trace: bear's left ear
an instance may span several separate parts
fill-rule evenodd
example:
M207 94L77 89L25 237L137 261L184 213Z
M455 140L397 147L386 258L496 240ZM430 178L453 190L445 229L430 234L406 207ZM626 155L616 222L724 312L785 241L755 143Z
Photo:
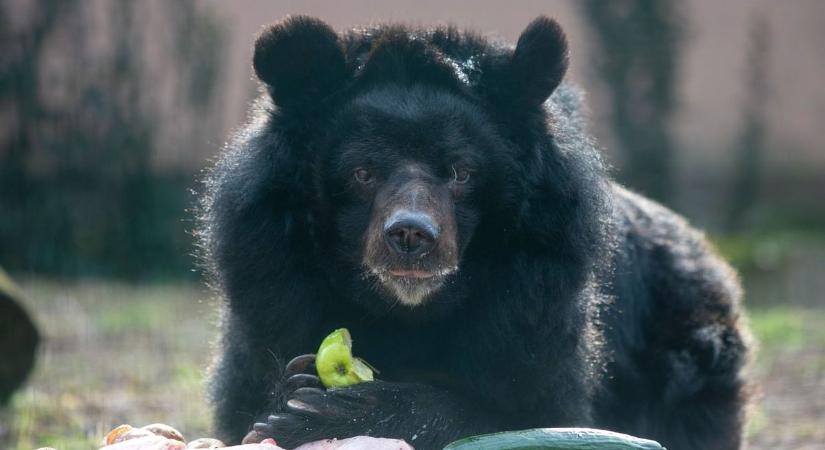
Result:
M556 21L545 16L540 16L532 21L520 35L515 49L505 69L511 92L502 94L506 96L508 100L517 106L535 107L542 104L553 92L561 82L568 68L569 58L567 40L561 27Z
M258 37L255 43L253 66L256 74L260 80L267 84L274 101L278 106L310 105L337 90L346 81L346 62L342 46L336 33L329 25L318 19L306 16L293 16L267 27Z

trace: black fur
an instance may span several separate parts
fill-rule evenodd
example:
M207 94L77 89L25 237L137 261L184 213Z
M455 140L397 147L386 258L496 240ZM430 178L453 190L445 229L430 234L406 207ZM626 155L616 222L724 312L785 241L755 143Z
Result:
M259 36L256 42L253 63L256 75L267 84L271 94L280 105L311 106L338 87L346 75L344 56L336 34L330 27L318 19L302 16L296 16L264 30Z
M515 49L450 27L424 30L393 26L357 29L336 37L317 19L291 18L266 30L256 45L255 69L272 94L259 99L251 123L237 134L208 177L203 202L201 236L207 262L226 301L222 350L211 380L217 431L226 442L238 443L257 421L259 438L269 434L287 446L315 439L365 434L401 438L420 449L437 449L454 439L483 432L554 426L597 426L657 439L672 450L740 448L746 390L747 333L740 319L740 292L734 272L711 251L703 237L675 214L612 183L579 117L579 95L570 85L559 84L568 63L564 35L554 21L540 17L526 29ZM369 166L380 184L393 184L402 164L414 163L434 190L451 186L460 268L417 308L399 304L362 271L361 254L372 211L374 190L353 183L353 167ZM380 381L328 391L315 389L305 362L284 366L291 357L314 352L322 338L336 327L349 327L355 339L355 352L380 369ZM448 181L456 163L472 168L472 183L458 189Z

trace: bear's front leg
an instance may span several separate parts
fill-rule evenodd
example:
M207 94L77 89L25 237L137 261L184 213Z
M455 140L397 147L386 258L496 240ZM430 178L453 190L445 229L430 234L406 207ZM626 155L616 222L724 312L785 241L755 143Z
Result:
M497 430L491 414L485 413L479 406L448 391L417 383L396 383L378 380L343 388L324 389L315 375L311 355L304 355L293 360L287 367L282 385L282 398L274 413L254 425L254 430L246 439L250 442L272 437L282 446L289 448L311 441L330 438L344 438L362 435L405 440L419 450L440 449L450 442L463 437Z

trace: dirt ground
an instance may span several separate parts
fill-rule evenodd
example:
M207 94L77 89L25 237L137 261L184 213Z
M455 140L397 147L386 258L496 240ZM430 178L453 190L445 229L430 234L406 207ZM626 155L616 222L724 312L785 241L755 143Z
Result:
M0 413L0 449L27 450L49 445L62 450L93 449L108 430L121 423L140 425L161 421L176 426L190 439L208 435L209 416L205 395L205 371L209 364L218 321L215 303L204 288L180 284L139 286L97 282L65 283L30 280L23 283L28 303L46 337L36 371L28 386L15 397L10 408ZM749 448L757 450L825 449L825 309L761 307L751 311L751 321L762 348L753 370L762 388L754 405L748 429Z

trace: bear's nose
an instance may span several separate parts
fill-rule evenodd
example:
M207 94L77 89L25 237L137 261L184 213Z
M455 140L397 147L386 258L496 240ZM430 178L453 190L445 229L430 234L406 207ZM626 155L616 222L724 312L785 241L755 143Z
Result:
M438 237L438 228L431 217L425 213L406 210L401 210L396 212L386 220L384 227L384 234L389 246L396 252L405 256L415 256L425 254L433 247Z

